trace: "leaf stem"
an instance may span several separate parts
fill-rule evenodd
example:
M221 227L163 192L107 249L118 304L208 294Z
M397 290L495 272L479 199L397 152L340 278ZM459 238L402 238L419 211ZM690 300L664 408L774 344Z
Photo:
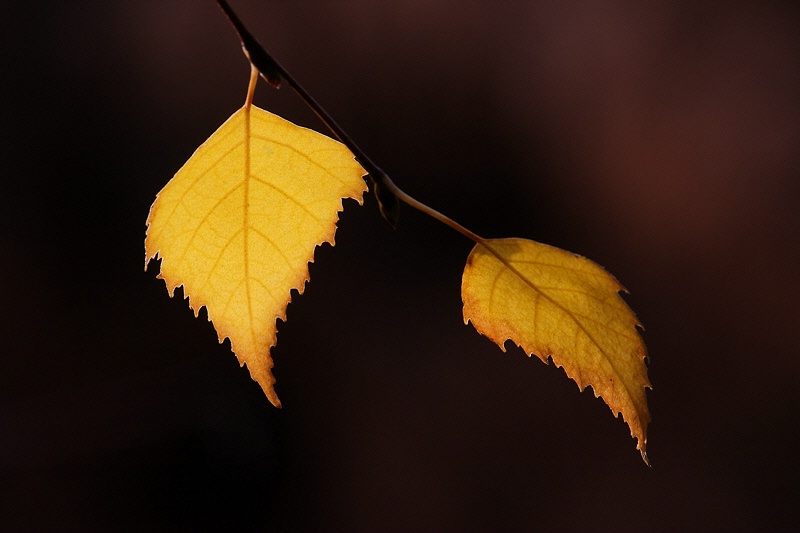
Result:
M389 191L393 194L401 201L423 213L428 215L453 229L476 243L481 243L486 240L449 217L421 202L406 193L401 189L386 175L384 175L386 185Z
M245 102L245 108L249 109L252 104L254 95L255 88L258 80L259 74L259 70L251 62L251 74L249 82L247 94Z
M276 61L246 28L229 5L226 0L216 0L218 4L234 27L239 36L245 54L253 67L258 70L267 82L275 88L279 88L283 79L312 110L325 125L344 145L348 147L373 181L373 190L377 198L382 215L393 227L397 225L400 201L448 226L476 243L482 243L484 239L455 221L407 194L394 183L384 171L377 166L346 132L285 68ZM248 92L247 106L252 100L252 76Z

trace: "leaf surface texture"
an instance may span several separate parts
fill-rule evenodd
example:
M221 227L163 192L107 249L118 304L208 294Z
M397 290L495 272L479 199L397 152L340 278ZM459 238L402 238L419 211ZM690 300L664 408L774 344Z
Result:
M343 197L361 201L367 187L362 177L365 173L345 145L318 133L298 126L250 104L235 112L192 156L160 192L151 208L145 242L146 260L161 258L160 277L164 278L171 296L180 284L196 315L204 305L221 342L228 338L240 364L245 364L274 406L281 406L275 390L270 350L276 343L277 317L284 321L292 289L302 293L309 278L308 263L313 261L315 247L327 241L332 245Z
M645 388L650 388L645 363L646 349L636 328L641 325L618 292L625 289L612 275L590 260L554 247L524 239L486 239L475 246L469 256L462 281L464 323L471 322L477 331L491 339L505 351L504 344L510 339L530 355L534 354L546 363L549 357L583 389L589 384L616 415L620 412L638 441L637 446L646 462L646 431L650 418L646 401Z

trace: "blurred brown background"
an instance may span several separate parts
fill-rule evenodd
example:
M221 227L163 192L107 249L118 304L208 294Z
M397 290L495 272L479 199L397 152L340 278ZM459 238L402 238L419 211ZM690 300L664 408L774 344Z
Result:
M649 446L653 469L644 466L625 425L588 391L581 394L561 370L527 358L516 348L506 354L461 321L460 276L471 244L445 227L406 208L396 232L380 219L371 196L363 208L347 203L335 246L319 248L306 293L292 302L274 353L282 411L273 409L205 319L195 319L183 299L169 299L155 267L142 272L144 222L154 196L189 156L244 100L249 70L231 28L211 0L153 0L137 2L4 3L0 20L1 65L0 296L0 529L7 531L299 531L788 530L797 520L800 315L800 11L793 2L630 1L588 2L403 1L293 2L234 0L231 4L258 37L404 189L487 237L524 236L586 255L608 268L632 291L627 299L646 326L652 383ZM305 126L321 127L290 91L259 86L256 103Z

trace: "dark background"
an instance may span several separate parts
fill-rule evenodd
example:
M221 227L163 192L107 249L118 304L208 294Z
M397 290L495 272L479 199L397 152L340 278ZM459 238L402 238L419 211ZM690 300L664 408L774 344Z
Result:
M348 201L334 247L319 248L306 293L291 304L273 353L283 410L276 411L202 316L195 320L184 299L168 297L155 265L143 273L145 220L154 196L198 146L244 101L249 70L232 30L212 1L4 2L0 19L1 75L0 288L0 529L7 531L290 531L779 530L797 522L800 342L800 15L793 2L629 1L465 2L461 0L315 2L232 1L252 31L404 189L486 237L529 237L588 256L613 272L632 292L627 299L647 328L651 381L650 469L643 464L624 423L588 391L581 394L563 372L512 349L506 354L461 321L460 277L471 243L447 228L407 208L395 232L379 217L372 196L362 209ZM291 92L260 85L255 102L302 125L321 127Z

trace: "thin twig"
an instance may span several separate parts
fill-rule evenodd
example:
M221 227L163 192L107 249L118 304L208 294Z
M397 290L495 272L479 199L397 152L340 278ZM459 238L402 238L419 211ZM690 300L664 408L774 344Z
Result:
M377 166L346 132L285 68L276 61L246 28L229 5L226 0L216 1L232 24L240 38L243 49L250 62L261 72L262 77L274 87L278 88L284 80L314 112L330 131L351 151L373 181L373 190L379 203L382 215L394 228L397 224L400 201L426 214L450 227L476 243L485 240L455 221L414 198L406 193L395 184L384 171Z

